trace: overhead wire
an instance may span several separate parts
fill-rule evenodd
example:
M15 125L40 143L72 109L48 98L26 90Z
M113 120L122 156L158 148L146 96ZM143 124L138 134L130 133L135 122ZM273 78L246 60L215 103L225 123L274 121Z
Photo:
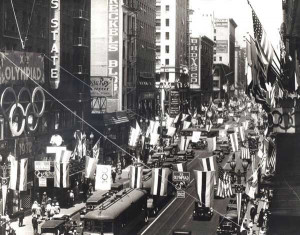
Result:
M15 20L19 36L21 43L22 49L25 49L24 41L23 41L19 27L18 21L17 18L14 7L13 0L11 0L11 4Z
M118 145L107 137L86 121L78 115L75 113L73 111L60 101L43 87L37 82L33 79L27 74L17 65L9 58L3 53L2 53L4 57L6 57L7 60L15 66L19 68L21 72L22 73L26 76L34 83L38 86L46 93L51 97L57 102L79 119L92 129L97 133L99 134L115 146L127 154L134 160L136 160L136 158L137 157L133 156L120 146ZM196 198L192 195L185 191L187 195L204 205L198 198ZM139 164L141 164L147 168L150 169L152 169L144 163L143 162L139 162ZM222 216L224 216L225 215L212 208L213 211ZM171 185L175 187L175 184L166 178L167 182L169 182ZM233 223L240 227L236 222L227 218L229 220Z
M33 14L35 4L36 0L34 0L32 7L30 16L27 28L25 37L24 42L24 49L26 47L26 43L28 39L27 37L28 37L29 30L31 25L31 21Z

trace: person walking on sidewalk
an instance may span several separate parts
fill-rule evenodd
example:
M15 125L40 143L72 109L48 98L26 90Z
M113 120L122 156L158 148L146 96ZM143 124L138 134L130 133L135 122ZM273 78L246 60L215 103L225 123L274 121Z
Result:
M34 232L34 234L37 234L38 232L38 222L36 216L37 215L33 215L32 220L32 224Z
M116 170L114 169L112 169L112 175L113 183L115 183L116 175Z
M72 189L70 192L69 198L70 196L70 204L72 208L74 204L74 194Z
M254 205L252 205L250 211L250 216L252 221L254 222L255 217L257 213L257 211Z
M264 220L264 209L261 209L260 213L259 214L258 220L257 221L257 225L258 227L262 227Z
M19 217L19 227L22 227L23 225L24 216L24 212L23 208L20 208Z

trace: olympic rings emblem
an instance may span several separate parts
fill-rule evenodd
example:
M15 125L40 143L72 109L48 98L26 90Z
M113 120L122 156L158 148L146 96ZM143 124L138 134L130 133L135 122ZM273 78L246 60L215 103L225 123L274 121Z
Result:
M45 108L45 95L41 87L35 87L32 92L32 95L28 88L22 87L19 91L17 96L15 90L11 87L6 87L2 93L0 99L0 109L5 119L9 121L9 125L11 132L13 136L20 136L24 132L25 126L28 131L33 132L37 130L39 119L44 114ZM15 124L13 121L13 117L17 110L19 110L21 114L21 124L19 129L15 128ZM35 124L30 123L30 118L32 119L34 116L36 119ZM37 100L38 94L39 94L42 100ZM41 103L41 108L38 107L37 103ZM24 102L28 104L24 107Z
M285 112L281 112L277 110L275 110L272 112L273 120L273 127L279 127L284 130L288 130L290 128L295 128L295 125L293 117L296 114L293 112L289 112L291 113ZM287 118L288 120L288 121L287 125L282 125L282 124Z
M105 173L102 174L102 179L105 180L109 179L108 178L108 175Z

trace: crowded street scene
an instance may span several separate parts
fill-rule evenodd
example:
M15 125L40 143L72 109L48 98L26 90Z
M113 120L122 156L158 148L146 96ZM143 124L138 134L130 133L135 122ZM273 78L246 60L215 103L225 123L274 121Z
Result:
M300 58L300 4L294 0L1 0L0 63L0 235L20 235L24 234L43 235L300 235L300 115Z

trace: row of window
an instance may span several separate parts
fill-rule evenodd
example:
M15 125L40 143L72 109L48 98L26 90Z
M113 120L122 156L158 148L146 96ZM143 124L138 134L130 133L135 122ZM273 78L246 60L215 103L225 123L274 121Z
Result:
M165 21L165 26L168 27L170 26L170 19L166 18ZM156 26L159 26L157 27L161 26L161 19L156 19Z
M159 41L161 40L161 33L160 32L156 32L156 40ZM170 39L170 33L169 32L165 32L165 39L168 40Z
M165 10L166 12L170 11L170 5L165 5ZM160 12L161 10L161 6L156 6L156 12Z

